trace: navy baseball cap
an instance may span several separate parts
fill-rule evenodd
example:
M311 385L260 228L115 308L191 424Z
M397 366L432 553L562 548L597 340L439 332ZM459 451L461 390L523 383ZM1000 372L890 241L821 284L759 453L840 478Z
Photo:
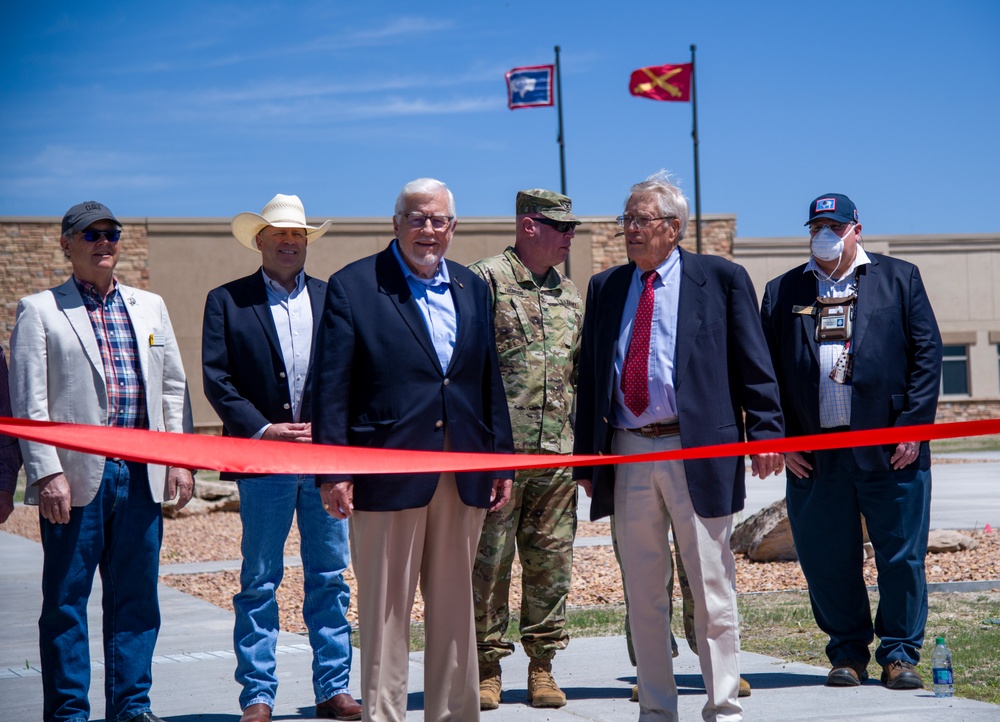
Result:
M67 211L62 220L62 234L84 230L91 224L100 220L110 220L119 227L123 226L106 206L96 201L88 201L74 206Z
M809 209L809 220L803 225L808 225L817 219L828 218L844 223L859 223L858 211L854 203L845 194L829 193L820 196L811 202Z

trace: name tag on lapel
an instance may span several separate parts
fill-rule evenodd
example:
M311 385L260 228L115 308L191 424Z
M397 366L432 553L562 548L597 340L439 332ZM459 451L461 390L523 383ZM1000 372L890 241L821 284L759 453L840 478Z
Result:
M149 335L149 347L164 346L165 344L165 337L161 334L153 333Z

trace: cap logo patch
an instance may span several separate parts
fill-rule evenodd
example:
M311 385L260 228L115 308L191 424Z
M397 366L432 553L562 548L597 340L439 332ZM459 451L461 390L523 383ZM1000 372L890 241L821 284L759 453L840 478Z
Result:
M815 212L831 212L836 210L836 198L824 198L816 200Z

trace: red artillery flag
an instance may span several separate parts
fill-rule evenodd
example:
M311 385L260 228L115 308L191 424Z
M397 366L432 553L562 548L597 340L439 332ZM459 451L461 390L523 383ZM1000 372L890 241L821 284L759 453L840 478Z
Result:
M554 65L544 65L540 66L530 66L514 68L505 75L507 83L508 95L508 104L510 109L552 106L554 102L553 89Z
M633 72L630 79L629 90L632 95L659 101L675 101L688 102L691 98L691 84L693 68L693 62L687 64L652 66L639 69Z

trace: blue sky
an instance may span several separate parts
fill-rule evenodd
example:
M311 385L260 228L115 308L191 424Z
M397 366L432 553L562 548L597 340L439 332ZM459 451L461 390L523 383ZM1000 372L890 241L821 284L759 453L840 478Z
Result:
M507 216L519 187L560 187L555 109L507 110L504 73L515 66L552 63L557 43L561 49L568 192L582 215L618 215L629 185L664 167L674 172L690 197L694 191L690 104L633 99L626 90L630 73L641 66L687 62L696 43L702 212L737 214L740 237L801 235L809 200L825 192L845 192L857 202L867 234L1000 232L1000 42L1000 3L994 0L777 2L543 2L359 2L306 0L299 2L49 2L3 3L0 59L5 72L0 97L0 215L61 215L71 204L91 198L107 203L117 215L224 217L259 208L277 192L299 194L310 216L388 216L401 185L418 176L434 176L450 184L461 216Z

